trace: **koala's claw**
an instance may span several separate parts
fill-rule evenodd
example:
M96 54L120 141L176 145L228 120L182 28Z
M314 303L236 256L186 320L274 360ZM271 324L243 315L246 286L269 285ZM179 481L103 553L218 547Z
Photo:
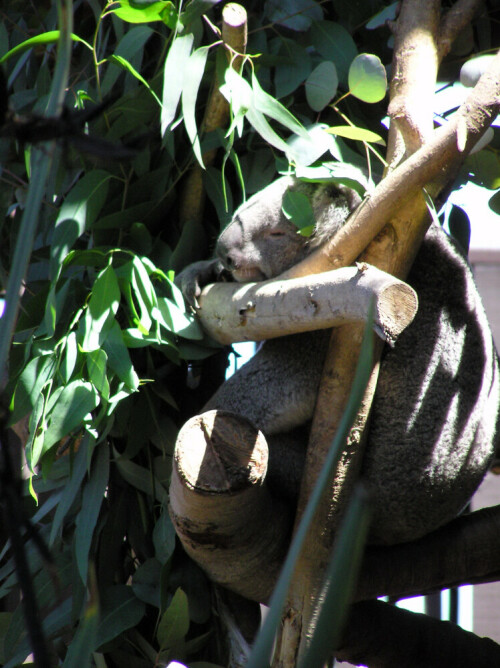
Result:
M193 309L198 310L200 307L198 300L203 288L208 284L216 281L222 269L221 263L217 260L209 260L196 262L188 266L176 276L175 283L182 293L186 301Z

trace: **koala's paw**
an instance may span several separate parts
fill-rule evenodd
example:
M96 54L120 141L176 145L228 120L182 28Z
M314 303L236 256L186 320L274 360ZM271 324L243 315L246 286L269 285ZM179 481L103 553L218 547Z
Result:
M188 304L197 310L199 308L198 299L204 286L216 281L222 269L219 260L211 260L195 262L184 269L176 276L175 283L179 288Z

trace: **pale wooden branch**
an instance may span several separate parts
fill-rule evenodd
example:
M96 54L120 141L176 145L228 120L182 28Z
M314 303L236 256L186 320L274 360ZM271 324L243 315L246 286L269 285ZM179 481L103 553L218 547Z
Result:
M172 476L169 495L169 511L177 533L186 551L209 575L211 580L247 598L264 601L272 589L288 546L292 517L284 502L277 501L271 494L264 483L267 469L268 449L264 436L245 418L222 411L208 411L189 420L180 431L176 443Z
M436 45L440 12L440 0L424 0L417 2L402 2L396 29L388 112L391 120L388 138L387 161L390 169L394 169L404 159L413 153L429 139L433 130L432 102L438 66L438 57Z
M356 267L344 268L303 278L284 281L273 280L247 284L221 283L207 286L200 295L198 315L205 330L216 340L225 344L237 341L258 341L294 333L334 327L349 322L366 322L372 300L374 304L374 330L384 341L392 343L413 319L417 308L417 295L411 287L370 265L360 264Z
M236 3L227 3L222 12L222 40L232 67L238 69L241 65L242 57L234 54L244 54L246 49L247 35L247 14L245 8ZM200 165L195 164L189 173L184 184L180 200L179 217L180 221L201 221L203 217L205 198L203 183L203 170ZM201 128L204 134L226 126L229 120L229 106L227 101L219 91L220 83L215 78L205 112ZM212 164L216 155L216 148L204 153L202 157L205 168Z

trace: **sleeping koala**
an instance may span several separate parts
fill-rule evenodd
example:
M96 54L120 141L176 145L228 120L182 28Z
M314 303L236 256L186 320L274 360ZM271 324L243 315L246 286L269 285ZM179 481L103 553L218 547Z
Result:
M385 347L374 401L362 474L372 493L373 516L370 542L389 544L416 539L452 519L464 509L489 467L500 433L500 387L498 361L489 326L469 266L453 241L436 225L430 227L407 280L419 296L419 310L413 322L400 336L394 348ZM284 176L242 204L216 243L216 259L190 265L176 279L188 301L194 303L204 285L215 280L224 269L238 282L265 280L276 276L298 262L337 231L360 200L354 191L342 186L305 184ZM267 436L270 451L269 478L271 488L294 497L297 493L307 440L307 428L312 416L330 331L324 330L264 341L255 356L220 387L204 409L226 409L247 417ZM282 199L288 187L309 195L317 223L313 235L305 239L282 213Z

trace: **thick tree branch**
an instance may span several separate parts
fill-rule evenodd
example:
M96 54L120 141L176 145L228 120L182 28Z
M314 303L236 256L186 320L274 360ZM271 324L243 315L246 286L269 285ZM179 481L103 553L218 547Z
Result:
M454 41L462 30L469 25L479 8L482 4L482 0L457 0L453 6L446 12L441 20L439 28L439 37L438 41L439 59L442 60L449 52Z
M489 668L500 664L500 646L487 638L480 638L449 622L440 621L426 615L413 613L379 601L371 601L353 605L348 619L341 646L335 657L342 661L348 661L356 665L367 665L371 668L413 668L418 665L427 668L442 668L447 665L456 668Z
M366 322L372 301L374 301L374 329L383 340L392 343L413 319L417 309L417 295L410 286L371 266L362 264L355 267L345 268L303 278L284 281L273 280L250 284L218 283L206 287L199 299L200 307L198 314L203 327L213 338L222 343L231 343L237 341L258 341L294 333L334 327L349 322Z

